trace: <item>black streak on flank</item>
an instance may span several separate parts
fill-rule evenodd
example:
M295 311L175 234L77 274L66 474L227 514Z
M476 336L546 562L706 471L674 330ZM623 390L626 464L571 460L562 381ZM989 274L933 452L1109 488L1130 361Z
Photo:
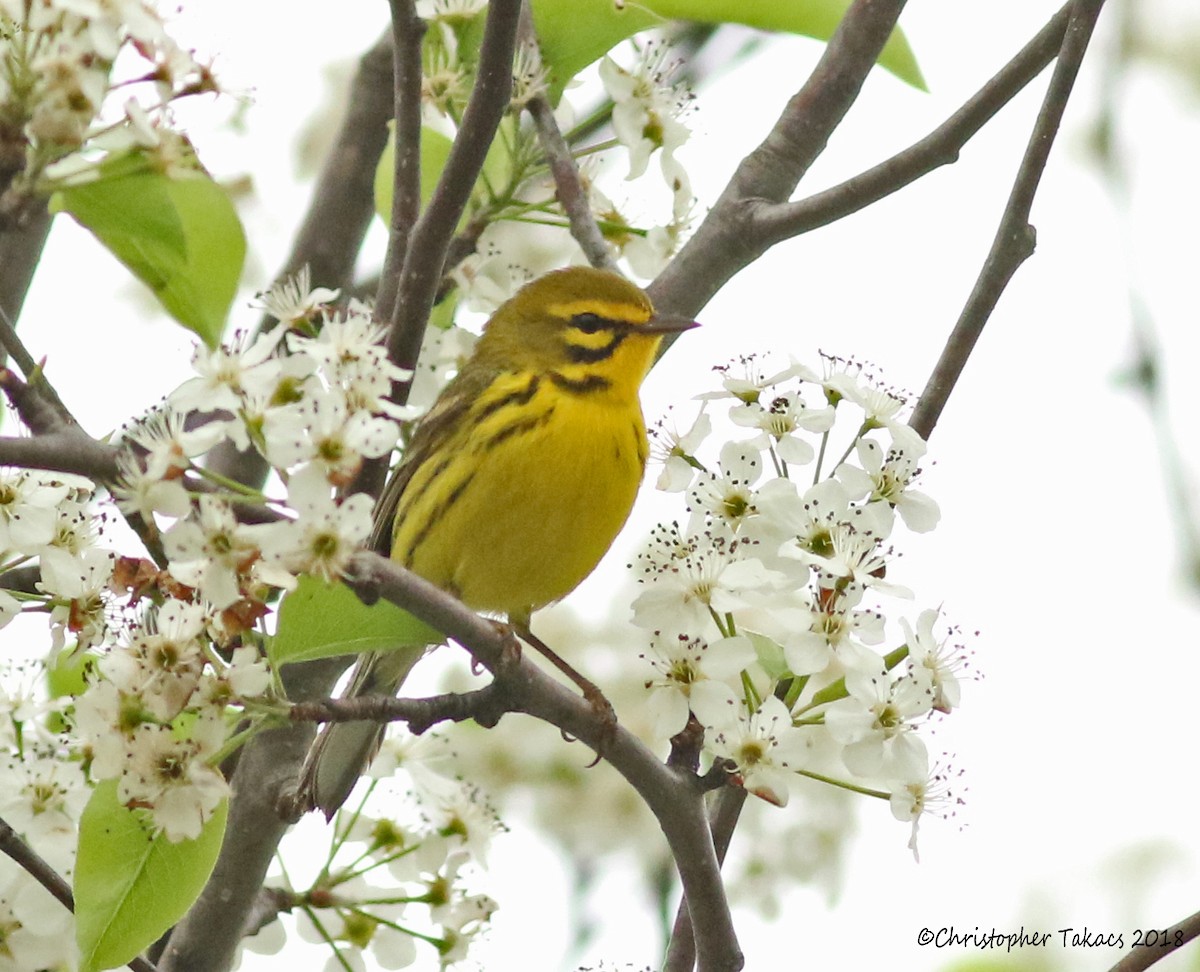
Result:
M447 513L463 495L474 477L473 473L464 478L438 506L431 513L411 543L405 559L405 566L411 569L418 549L427 538L432 527L441 521Z
M492 435L484 444L480 452L486 454L490 449L513 436L532 431L546 424L555 410L552 406L537 414L512 423Z
M532 400L538 389L540 380L538 375L531 375L525 387L509 393L488 403L471 417L473 423L477 424L496 412L513 405L522 406L527 404Z

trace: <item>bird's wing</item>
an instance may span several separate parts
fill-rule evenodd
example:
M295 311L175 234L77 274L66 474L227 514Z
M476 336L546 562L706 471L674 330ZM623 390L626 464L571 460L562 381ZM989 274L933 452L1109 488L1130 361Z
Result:
M391 553L394 519L401 498L416 470L467 422L473 406L495 377L495 372L477 369L470 372L460 372L443 390L430 409L420 420L400 462L393 470L376 506L369 548L387 558Z

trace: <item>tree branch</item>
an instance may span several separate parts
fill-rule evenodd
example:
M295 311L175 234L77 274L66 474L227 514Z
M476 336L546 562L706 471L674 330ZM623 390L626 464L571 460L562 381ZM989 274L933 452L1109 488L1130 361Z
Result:
M0 232L0 316L7 315L8 320L15 322L19 321L24 302L43 251L52 220L43 205L40 210L30 218L24 226L12 227Z
M1110 972L1142 972L1187 943L1200 936L1200 911L1165 930L1164 935L1167 946L1160 943L1139 945L1112 967ZM1178 934L1178 941L1174 940Z
M63 427L78 426L77 422L63 403L57 392L46 378L42 363L35 362L16 332L14 320L0 307L0 346L20 369L28 384L22 384L6 369L3 387L25 424L35 432L56 430Z
M101 482L112 482L118 474L117 457L120 451L115 447L96 441L78 429L64 429L59 431L30 437L0 437L0 464L82 475Z
M385 33L361 58L349 94L346 113L334 143L324 163L307 212L280 276L292 275L306 265L310 267L313 285L343 289L351 284L358 254L374 213L374 171L387 139L387 122L393 115L392 45L390 33Z
M590 264L615 273L619 272L612 252L597 223L575 159L557 124L552 107L544 91L530 97L525 106L533 121L556 188L556 194L568 218L571 235L578 242ZM521 41L534 61L533 70L540 74L542 67L536 32L528 2L523 2L519 32Z
M1071 6L1065 4L1035 37L974 95L943 123L918 142L875 166L835 186L807 198L763 210L756 221L756 228L771 245L828 224L860 210L902 188L942 166L958 161L960 150L979 130L1035 78L1058 54L1070 15Z
M384 320L391 319L402 271L407 255L410 236L420 212L420 177L422 64L421 47L426 25L417 15L413 0L391 0L393 63L393 91L395 128L393 178L393 198L389 230L389 241L376 299L377 316Z
M742 963L704 807L703 790L694 774L663 765L643 743L620 725L613 726L598 717L591 705L543 672L526 655L515 662L505 657L506 636L491 622L476 615L450 595L389 560L364 551L356 555L346 573L347 582L367 601L380 597L401 606L464 647L495 676L510 708L544 720L589 746L619 771L653 812L666 836L692 913L703 919L696 922L696 950L700 972L740 970Z
M475 83L456 137L432 198L411 232L390 321L389 359L403 368L415 367L425 328L442 275L446 253L511 95L513 58L520 0L493 0L488 6ZM407 400L410 382L393 389L393 399L401 405Z
M962 370L1001 295L1019 266L1033 253L1036 233L1029 221L1033 200L1104 0L1073 0L1068 24L1054 70L990 250L974 286L909 422L912 428L928 439Z
M658 310L693 317L730 278L762 254L771 243L755 229L760 212L785 202L828 142L828 138L847 113L895 25L905 0L855 0L844 16L811 76L791 99L766 139L741 162L712 210L674 260L647 289Z
M404 721L412 733L420 735L436 724L446 721L460 722L471 720L486 728L494 726L503 714L514 710L508 703L499 682L494 681L480 690L462 693L450 693L424 698L400 698L390 695L364 695L348 697L320 699L294 705L289 713L291 720L301 722L341 722L364 721L383 722Z
M717 795L709 815L709 821L719 867L723 864L747 796L746 790L727 784ZM662 972L691 972L695 965L696 955L692 923L685 897L678 907L666 958Z

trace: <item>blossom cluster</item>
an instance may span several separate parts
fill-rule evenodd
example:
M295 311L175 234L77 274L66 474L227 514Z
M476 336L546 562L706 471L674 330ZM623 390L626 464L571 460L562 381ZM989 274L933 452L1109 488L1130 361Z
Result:
M644 588L634 602L634 623L650 632L650 706L659 739L681 732L693 717L704 729L704 749L747 791L782 806L798 776L838 784L888 798L896 817L913 823L914 851L917 819L948 798L917 729L958 706L965 653L935 608L897 618L890 630L882 605L885 598L912 599L892 578L895 553L890 541L898 521L917 533L933 529L939 516L935 502L917 488L926 443L899 418L905 399L852 362L826 358L823 375L796 364L769 376L750 358L741 370L724 368L721 391L703 396L704 407L691 430L681 434L655 429L655 452L663 464L658 486L686 496L687 520L659 526L635 565ZM719 447L716 462L703 459L713 431L711 410L728 402L727 417L741 433Z
M360 788L361 799L338 813L325 860L312 878L300 884L298 867L281 876L281 887L268 880L271 896L294 916L299 938L332 949L327 968L362 968L367 953L383 968L403 968L415 962L420 941L433 947L443 968L465 959L471 944L486 930L497 905L489 896L472 890L495 835L504 830L491 807L476 788L448 775L454 759L443 736L429 735L418 737L405 733L388 737L372 766L370 784ZM283 926L276 920L243 943L248 951L270 953L282 946Z
M280 711L281 700L264 649L271 602L304 575L335 579L372 529L372 500L348 488L366 460L391 453L404 424L427 405L469 341L456 329L431 331L411 407L389 402L393 382L415 377L389 363L379 327L361 303L335 308L336 292L310 288L306 272L262 296L262 307L275 322L254 337L194 353L195 374L146 417L122 430L116 440L120 478L111 491L116 506L163 559L158 564L108 549L112 534L90 482L80 477L0 468L0 571L39 564L32 590L0 590L0 627L22 614L45 614L51 627L54 665L71 676L51 710L14 696L0 725L0 778L5 784L4 816L43 854L49 828L60 830L62 847L49 853L61 874L70 870L78 811L92 783L115 779L120 803L141 809L168 840L194 839L230 792L219 765L262 722ZM423 786L427 818L419 840L409 831L403 848L378 846L370 852L430 886L413 896L444 896L429 918L436 931L416 936L435 940L446 965L462 956L495 905L463 890L459 871L483 848L496 823L474 792L443 779ZM26 876L12 877L8 905L30 896L39 903L8 923L23 952L39 956L64 937L51 915L67 915ZM264 494L226 481L202 460L222 441L259 452L274 472L273 486ZM349 929L330 935L351 942L367 934L359 922L380 895L373 890L348 905L352 881L338 872L338 912ZM392 916L374 917L371 923L410 935ZM55 720L70 734L51 738L44 729Z
M48 726L61 720L62 703L47 701L40 688L41 667L5 663L0 684L0 818L57 873L69 881L74 871L76 827L90 791L81 764L66 739L49 731ZM38 881L7 856L0 855L0 966L16 969L67 969L75 966L75 950L70 911L62 907Z
M87 150L138 145L176 152L180 141L151 120L178 98L218 89L210 69L172 39L159 12L146 0L0 0L0 155L7 161L0 168L0 194L15 180L14 190L22 193L46 175L58 179L89 165ZM146 89L144 95L130 94L136 88ZM108 102L123 99L119 109Z
M169 839L194 838L229 791L217 764L236 742L232 729L247 705L272 696L272 681L256 631L274 591L291 589L301 573L333 579L371 530L372 501L366 495L340 496L365 459L389 453L399 436L398 411L385 400L393 381L409 374L387 363L378 328L362 306L337 313L329 304L335 293L309 290L304 275L269 293L263 302L278 322L255 339L194 354L196 377L186 382L152 415L122 432L121 482L113 491L120 510L142 522L144 536L161 544L167 568L75 543L76 550L51 549L41 553L42 580L59 644L72 636L75 650L94 649L95 663L88 687L75 703L72 719L93 780L116 779L122 803L147 808ZM287 500L217 489L197 460L223 439L259 450L287 486ZM314 318L323 326L315 336L305 331ZM19 521L29 531L28 512Z
M631 42L600 60L599 79L577 92L568 89L554 107L554 115L580 167L583 185L600 231L637 278L649 279L658 273L682 243L696 202L686 170L676 153L691 134L685 119L692 102L691 93L673 77L678 66L667 44L660 40ZM495 151L503 150L506 166L495 165L473 192L471 223L483 227L474 250L451 271L464 305L474 311L489 313L529 280L553 268L582 260L580 248L572 237L533 125L520 115L533 96L547 93L547 72L534 48L522 45L516 56L510 125L504 125ZM453 133L463 114L475 67L473 22L485 12L484 0L425 0L416 7L429 26L423 45L422 99L427 132ZM578 145L572 96L586 104L606 97L613 136L598 145ZM654 159L670 199L669 214L646 214L642 210L647 192L641 191L635 203L621 187L634 179L643 191Z

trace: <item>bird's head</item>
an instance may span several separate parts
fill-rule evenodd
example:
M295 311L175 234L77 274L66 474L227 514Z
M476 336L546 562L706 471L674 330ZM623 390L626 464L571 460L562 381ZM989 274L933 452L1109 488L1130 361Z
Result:
M496 311L486 328L479 352L501 365L529 369L548 376L568 389L636 394L664 334L684 331L697 325L688 319L657 316L646 293L619 275L590 267L578 266L554 271L529 283Z

